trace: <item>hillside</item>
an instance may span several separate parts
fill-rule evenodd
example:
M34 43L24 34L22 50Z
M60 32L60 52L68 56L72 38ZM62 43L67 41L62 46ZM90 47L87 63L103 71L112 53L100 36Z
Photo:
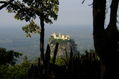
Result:
M49 39L49 43L51 51L51 57L53 54L54 50L57 43L59 44L57 56L65 56L70 54L71 50L75 53L79 52L77 50L77 46L73 40L74 39L71 39L69 35L66 35L59 33L54 33L52 34L51 35ZM55 35L56 34L57 38L56 39ZM65 39L63 38L65 37L68 39ZM67 37L68 37L69 38L67 38Z
M14 28L10 26L8 27L10 28L0 28L0 46L1 48L5 48L9 50L14 50L20 52L24 53L22 54L28 56L28 58L32 59L33 58L40 56L39 41L39 37L40 39L39 35L34 35L30 38L25 37L25 35L20 26L19 28L14 26ZM47 43L49 39L51 34L54 32L56 32L64 34L70 35L71 39L73 39L77 45L77 49L83 52L84 49L92 49L93 47L93 43L91 33L91 28L84 28L88 26L78 27L80 26L55 26L57 27L53 26L46 26L45 33L45 46L47 46ZM71 28L68 28L69 27Z

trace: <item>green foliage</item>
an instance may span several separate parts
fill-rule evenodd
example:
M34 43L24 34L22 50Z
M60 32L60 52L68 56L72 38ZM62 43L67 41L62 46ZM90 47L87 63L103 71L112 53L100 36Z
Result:
M23 59L22 63L21 64L22 67L29 68L31 63L28 59L26 55Z
M59 2L58 0L14 0L14 1L10 3L7 7L8 12L11 13L15 13L15 19L20 20L25 20L27 23L29 20L30 24L29 25L25 25L27 26L23 28L28 28L26 29L25 30L26 33L26 30L30 31L32 30L32 32L35 31L37 31L32 29L39 29L38 30L40 29L38 28L36 28L37 25L31 20L35 20L38 15L38 17L39 19L44 21L46 23L52 23L52 20L56 20L58 15L57 16L59 8L59 6L58 8ZM34 25L31 24L35 24L35 26L34 28ZM29 34L28 32L28 36L30 36ZM30 28L31 30L29 30Z
M28 70L29 69L31 65L27 58L26 56L21 64L13 65L15 66L5 65L0 65L0 79L26 79L27 78Z
M16 52L12 50L8 51L4 48L0 48L0 65L5 65L9 64L14 65L17 59L18 58L20 58L18 57L22 55L22 54L18 52Z
M26 34L27 37L31 37L31 34L34 33L38 33L39 35L40 31L40 28L33 20L29 23L31 24L28 24L22 27L22 29Z
M55 39L51 37L49 39L49 43L53 43L53 44L57 43L61 44L62 43L70 42L70 40L57 39Z
M60 66L61 65L66 65L65 60L61 57L57 57L56 62L56 64Z
M61 57L57 57L55 61L55 65L56 64L60 66L66 65L65 60L66 62L66 58ZM51 63L53 64L53 60L52 62L53 58L54 57L51 57L50 62Z
M69 54L73 56L68 57L57 57L55 63L55 65L52 60L53 58L53 57L51 58L50 56L50 63L45 66L42 65L38 63L40 61L36 61L37 63L33 64L35 63L30 62L27 58L28 57L24 57L23 61L21 64L13 65L15 66L9 65L0 65L0 79L40 79L38 78L43 79L54 79L54 77L59 79L59 78L64 79L64 78L69 79L69 78L72 79L79 79L77 78L84 79L89 79L87 78L95 79L99 79L100 75L101 74L99 74L101 70L100 71L101 64L99 59L98 61L98 57L95 52L96 51L91 50L89 51L85 51L85 54L83 55L78 54L72 55L73 54ZM47 68L48 72L45 69L43 68ZM44 73L46 74L43 73L46 72L48 73Z
M86 54L81 56L84 57L86 57L82 59L84 59L93 61L100 61L99 55L98 57L95 52L95 51L91 49L91 50L88 51L87 49L84 53ZM86 58L87 58L88 59L86 59Z

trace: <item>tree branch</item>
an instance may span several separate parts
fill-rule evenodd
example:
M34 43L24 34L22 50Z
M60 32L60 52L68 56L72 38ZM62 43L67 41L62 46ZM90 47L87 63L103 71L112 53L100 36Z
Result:
M85 1L86 0L83 0L82 3L82 5Z
M0 10L4 8L12 2L15 0L11 0L9 1L0 1L0 5L1 3L4 4L0 6Z

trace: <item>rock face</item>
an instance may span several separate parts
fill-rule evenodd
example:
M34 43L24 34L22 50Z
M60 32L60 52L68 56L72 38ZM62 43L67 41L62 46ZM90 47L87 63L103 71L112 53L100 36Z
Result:
M58 52L57 52L57 56L69 56L72 48L73 53L75 53L78 52L76 48L77 45L75 43L70 37L69 35L60 34L60 33L59 34L58 33L56 34L56 33L51 34L51 37L49 38L49 45L50 45L50 49L51 49L51 56L53 56L54 53L54 50L56 45L56 43L59 43L59 46L58 46ZM64 39L65 36L65 39ZM55 36L57 36L55 37ZM58 37L56 38L56 37ZM63 37L63 38L62 37Z

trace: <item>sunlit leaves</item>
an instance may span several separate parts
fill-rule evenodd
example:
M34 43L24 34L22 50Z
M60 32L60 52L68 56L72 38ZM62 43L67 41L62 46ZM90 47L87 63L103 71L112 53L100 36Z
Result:
M35 20L37 16L40 20L42 19L45 23L49 23L52 24L53 22L53 20L57 20L59 8L59 1L57 0L16 0L14 1L7 6L7 9L9 13L15 13L15 19L20 20L26 20L24 21L29 22L31 23L23 27L23 29L29 38L30 36L31 38L31 33L38 33L41 32L37 29L39 29L39 25L38 27L32 20Z
M40 27L32 20L30 23L22 27L23 31L25 32L27 37L31 37L31 34L36 33L38 33L39 35L40 31Z
M57 5L55 4L53 8L53 11L56 15L58 13L58 9L59 10Z

